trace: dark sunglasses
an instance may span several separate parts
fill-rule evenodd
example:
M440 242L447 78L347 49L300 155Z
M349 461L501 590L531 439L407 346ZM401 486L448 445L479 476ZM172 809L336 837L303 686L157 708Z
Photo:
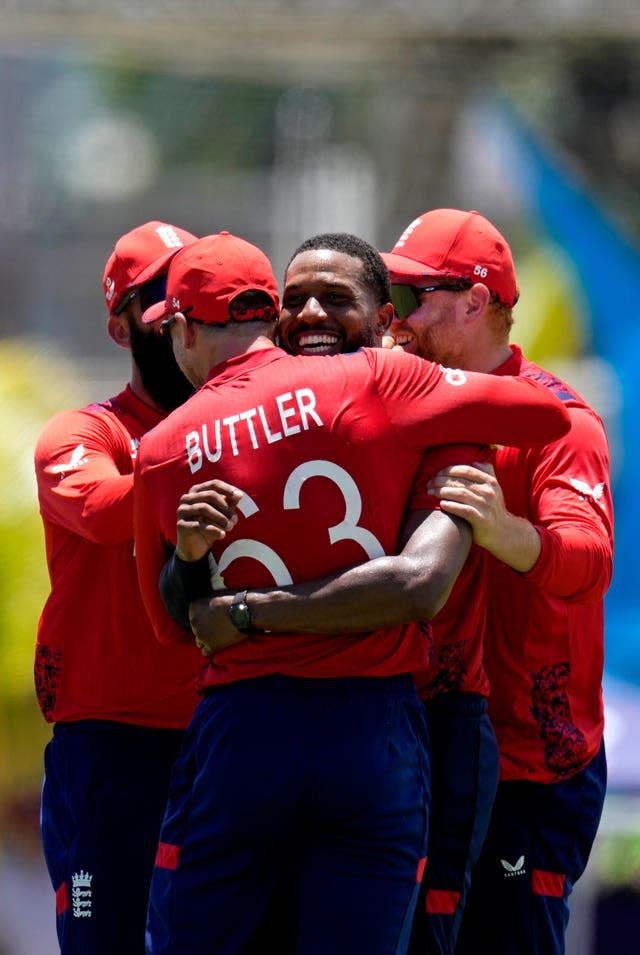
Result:
M165 319L160 324L160 331L162 335L169 338L170 336L170 330L176 319L176 315L172 314ZM196 318L187 314L190 310L190 307L183 310L182 314L184 314L186 321L189 322L203 325L208 323L204 321Z
M452 283L420 287L411 285L391 284L391 299L396 315L399 320L405 319L421 305L420 295L437 291L458 292L467 290L470 285L463 283Z
M119 303L114 312L115 315L120 315L135 298L139 298L142 312L146 311L151 306L165 299L167 278L166 274L157 277L129 291Z

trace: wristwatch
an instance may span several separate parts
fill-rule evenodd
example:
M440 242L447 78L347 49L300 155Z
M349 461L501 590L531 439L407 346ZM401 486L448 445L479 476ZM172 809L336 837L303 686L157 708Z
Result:
M244 590L236 594L228 610L228 614L231 621L235 628L240 631L249 634L262 633L265 632L253 626L251 612L246 600L248 591Z

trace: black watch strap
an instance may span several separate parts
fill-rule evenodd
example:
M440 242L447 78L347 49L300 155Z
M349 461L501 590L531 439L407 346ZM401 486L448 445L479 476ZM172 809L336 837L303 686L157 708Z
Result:
M264 631L254 627L249 606L247 602L247 595L248 591L244 590L235 595L228 610L228 614L235 628L240 631L247 634L258 633L263 633Z

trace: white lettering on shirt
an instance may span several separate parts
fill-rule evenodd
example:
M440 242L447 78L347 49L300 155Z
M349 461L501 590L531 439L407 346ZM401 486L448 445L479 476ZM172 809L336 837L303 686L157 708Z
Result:
M275 396L273 407L267 408L262 404L215 421L211 424L203 423L197 428L188 432L185 437L185 447L188 465L192 474L200 470L206 460L216 464L225 452L238 457L245 435L254 451L262 447L293 436L312 427L324 427L323 422L316 409L316 396L310 388L302 388Z

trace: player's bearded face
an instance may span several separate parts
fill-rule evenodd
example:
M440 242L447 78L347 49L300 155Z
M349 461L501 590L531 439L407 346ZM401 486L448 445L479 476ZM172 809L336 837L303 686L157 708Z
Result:
M464 368L469 366L465 363L465 344L457 320L456 301L446 293L439 292L434 294L403 321L393 320L389 333L395 344L400 345L409 352L451 368Z
M144 386L154 401L161 407L168 411L175 409L191 395L194 389L177 365L169 339L152 326L141 328L132 317L129 322L131 351L135 362L139 369Z

